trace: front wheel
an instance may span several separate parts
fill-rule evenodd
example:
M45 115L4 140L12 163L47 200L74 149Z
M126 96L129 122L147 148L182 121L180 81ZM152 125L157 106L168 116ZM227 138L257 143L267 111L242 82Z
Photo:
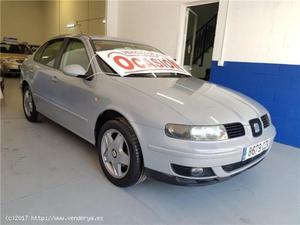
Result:
M37 110L36 109L32 95L31 91L29 87L30 86L25 86L23 90L23 108L25 116L30 122L37 122L38 120L39 114Z
M141 149L140 145L134 131L127 121L121 119L119 120L111 120L105 123L101 129L99 133L97 145L99 160L103 171L107 178L114 184L121 187L125 187L133 185L140 182L144 180L143 165L143 161Z

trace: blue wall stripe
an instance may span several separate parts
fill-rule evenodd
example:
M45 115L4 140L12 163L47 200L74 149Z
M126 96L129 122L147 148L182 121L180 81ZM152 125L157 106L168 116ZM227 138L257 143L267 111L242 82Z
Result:
M268 109L272 117L272 122L275 124L277 131L276 141L290 145L300 147L300 65L275 64L261 63L233 62L225 62L224 66L222 67L217 66L217 62L213 60L212 64L210 81L231 88L245 94L259 102Z

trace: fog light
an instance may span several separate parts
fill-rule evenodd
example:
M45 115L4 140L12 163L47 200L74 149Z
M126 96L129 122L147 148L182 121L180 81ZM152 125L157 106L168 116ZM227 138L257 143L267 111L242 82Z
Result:
M191 167L185 166L173 164L171 164L171 167L174 172L179 175L187 177L207 177L216 176L211 168Z
M196 168L192 168L191 171L191 175L194 176L201 176L202 175L204 171L203 168L199 168L195 167Z

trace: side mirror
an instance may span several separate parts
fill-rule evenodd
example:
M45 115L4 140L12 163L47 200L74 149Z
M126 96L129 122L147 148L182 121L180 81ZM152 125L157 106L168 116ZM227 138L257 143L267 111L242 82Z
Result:
M84 77L87 71L80 65L76 64L72 64L68 65L63 68L63 72L69 75L77 77Z

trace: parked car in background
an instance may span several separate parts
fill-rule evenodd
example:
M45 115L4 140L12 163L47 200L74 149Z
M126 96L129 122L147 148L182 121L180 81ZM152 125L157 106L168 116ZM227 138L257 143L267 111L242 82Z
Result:
M237 92L193 77L171 58L155 48L147 45L124 40L82 35L71 35L67 36L59 36L50 40L37 50L34 55L24 62L22 69L21 85L23 96L23 105L25 117L32 122L37 121L40 113L46 116L90 142L96 145L101 166L107 178L116 185L123 187L141 182L148 176L179 184L200 184L222 180L238 174L252 167L262 161L270 151L276 131L272 124L270 114L263 106L251 99Z
M0 87L3 95L4 87L4 75L2 71L2 66L0 63Z
M20 75L20 67L25 59L30 53L31 55L31 51L26 44L20 44L17 42L1 42L0 45L0 61L2 69L2 73L3 72L5 76Z

